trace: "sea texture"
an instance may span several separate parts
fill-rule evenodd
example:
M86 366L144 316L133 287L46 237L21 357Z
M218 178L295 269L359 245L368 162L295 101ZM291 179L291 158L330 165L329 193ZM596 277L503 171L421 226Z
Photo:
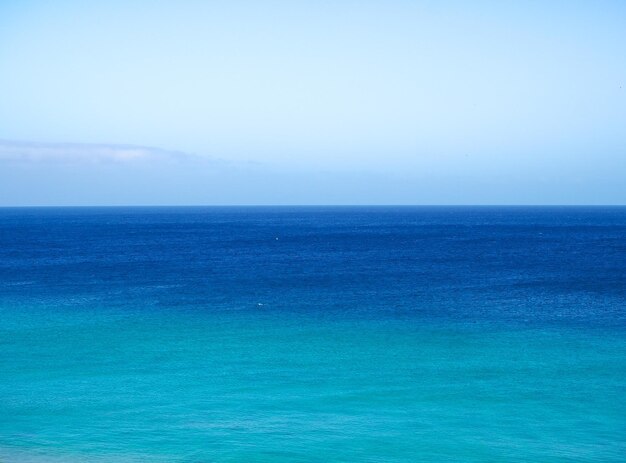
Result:
M189 208L0 208L0 462L625 462L626 458L626 208L490 207L369 207Z

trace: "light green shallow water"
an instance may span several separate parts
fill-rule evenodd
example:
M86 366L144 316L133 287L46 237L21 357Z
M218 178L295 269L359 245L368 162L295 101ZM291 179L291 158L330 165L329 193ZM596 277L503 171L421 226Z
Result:
M288 314L262 309L205 313L168 310L123 310L5 306L1 307L0 358L0 455L3 461L54 461L315 462L338 461L407 462L411 461L518 462L623 462L626 455L626 338L617 331L567 328L519 328L489 324L427 323L415 319L391 320Z

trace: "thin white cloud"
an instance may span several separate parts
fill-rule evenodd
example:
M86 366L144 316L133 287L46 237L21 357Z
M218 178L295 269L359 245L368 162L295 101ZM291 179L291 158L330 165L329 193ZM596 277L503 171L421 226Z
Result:
M32 162L36 163L43 162L66 163L105 163L109 162L124 163L157 160L181 160L197 158L197 156L182 152L150 147L133 145L66 143L40 143L0 140L0 161L17 162Z

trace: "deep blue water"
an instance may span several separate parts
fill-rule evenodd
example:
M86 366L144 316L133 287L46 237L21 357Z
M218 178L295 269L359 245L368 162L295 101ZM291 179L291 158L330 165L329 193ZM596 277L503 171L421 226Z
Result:
M626 454L626 207L365 207L189 208L0 208L0 461L355 462L465 461L623 462Z

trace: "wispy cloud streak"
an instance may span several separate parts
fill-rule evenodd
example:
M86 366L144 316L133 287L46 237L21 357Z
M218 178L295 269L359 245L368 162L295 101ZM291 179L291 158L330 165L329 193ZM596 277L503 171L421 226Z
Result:
M29 162L38 163L43 162L66 163L124 163L158 161L178 161L198 158L197 156L184 152L144 146L120 144L55 143L40 143L0 140L0 162Z

